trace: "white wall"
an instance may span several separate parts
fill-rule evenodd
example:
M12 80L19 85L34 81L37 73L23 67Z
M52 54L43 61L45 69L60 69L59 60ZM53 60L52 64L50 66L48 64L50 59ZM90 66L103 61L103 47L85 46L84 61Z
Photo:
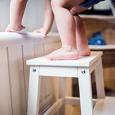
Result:
M23 20L23 24L27 27L26 30L27 31L31 31L37 28L41 27L42 23L43 25L43 20L44 14L43 16L44 12L44 1L46 0L28 0L27 6L26 9ZM9 10L10 0L0 0L0 31L4 31L5 27L9 24ZM53 27L53 30L56 31L56 27Z
M8 19L9 21L9 12L8 14L9 10L9 2L11 1L7 0L0 0L0 31L4 30L5 27L8 22L9 24Z

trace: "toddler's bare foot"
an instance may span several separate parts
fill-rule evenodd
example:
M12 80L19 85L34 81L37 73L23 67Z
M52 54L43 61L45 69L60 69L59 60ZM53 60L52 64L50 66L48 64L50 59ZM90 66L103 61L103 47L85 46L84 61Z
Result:
M52 60L70 60L79 59L80 58L76 49L70 51L63 49L65 48L61 48L57 50L46 56L47 59Z
M89 48L87 47L83 49L78 51L80 56L89 56L91 52Z
M52 60L76 60L81 58L85 56L89 56L90 54L90 50L88 49L84 50L80 52L76 51L78 50L76 49L70 51L63 49L65 48L61 48L57 50L46 56L47 59Z
M39 28L41 29L34 30L34 32L40 32L43 36L44 38L47 37L47 31L43 28Z
M12 32L21 31L21 30L26 28L22 25L17 25L11 26L13 25L8 25L5 31L6 32Z

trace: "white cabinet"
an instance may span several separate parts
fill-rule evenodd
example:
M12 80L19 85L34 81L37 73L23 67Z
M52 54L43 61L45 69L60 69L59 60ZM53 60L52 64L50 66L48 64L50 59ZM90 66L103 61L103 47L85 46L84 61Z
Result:
M51 37L45 40L40 37L37 33L34 37L32 33L31 36L29 33L25 34L7 33L2 33L1 31L0 36L0 115L26 115L27 102L28 90L28 82L29 78L28 67L26 64L26 60L32 58L40 56L48 53L55 49L56 49L61 46L60 45L59 39L55 38L56 37ZM49 78L44 78L43 80L42 78L41 93L41 107L42 109L47 105L53 101L52 94L53 89L52 88L52 80L48 79Z

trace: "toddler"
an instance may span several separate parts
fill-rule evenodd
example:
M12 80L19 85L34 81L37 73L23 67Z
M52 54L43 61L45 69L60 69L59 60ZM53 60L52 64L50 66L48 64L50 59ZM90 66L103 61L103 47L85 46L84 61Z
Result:
M88 46L87 39L85 33L84 25L82 20L78 14L86 10L91 6L103 0L62 0L46 0L46 4L45 17L44 24L42 28L35 30L35 32L40 32L45 36L43 37L47 36L47 35L50 30L53 22L54 17L55 19L59 34L61 38L62 47L59 49L47 55L46 58L50 59L51 60L63 60L68 59L66 60L78 59L85 56L89 56L90 54L90 50ZM25 27L21 24L22 18L26 4L27 1L26 0L16 0L18 1L23 1L21 2L14 2L15 0L11 0L11 7L10 11L13 13L10 16L10 24L7 28L6 31L19 31ZM14 3L16 3L17 4L13 6ZM16 15L19 14L21 15ZM15 12L14 10L15 8ZM20 9L22 10L19 10ZM16 13L17 12L19 13Z
M27 2L27 0L11 0L10 7L10 23L7 27L5 31L7 32L11 32L20 31L25 28L22 24L22 20L25 9Z
M61 38L62 47L59 49L53 52L47 56L46 57L51 60L63 60L68 59L66 60L78 59L85 56L89 56L90 54L90 50L88 46L87 39L85 33L84 25L82 19L77 14L86 10L91 6L92 6L97 3L104 0L101 0L68 0L52 0L52 8L56 22L59 34Z

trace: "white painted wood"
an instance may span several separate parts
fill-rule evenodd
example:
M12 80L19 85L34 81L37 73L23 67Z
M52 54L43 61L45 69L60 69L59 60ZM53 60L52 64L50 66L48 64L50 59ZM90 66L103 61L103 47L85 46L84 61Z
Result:
M101 67L103 67L99 65L102 54L102 52L92 52L92 54L91 55L78 60L59 60L51 61L46 59L42 57L33 59L27 61L27 64L31 67L35 66L39 67L39 76L47 76L52 77L56 76L63 77L63 78L60 79L60 97L65 100L65 82L64 77L75 77L78 78L79 82L80 95L80 99L81 111L82 115L93 115L93 105L92 94L91 77L91 72L97 68L95 67L98 67L102 69ZM36 103L34 101L29 104L32 106L32 103ZM101 71L101 77L103 77L102 72L102 70ZM36 105L38 108L40 107ZM97 70L95 71L97 72ZM97 75L97 73L95 74ZM98 61L99 59L99 62ZM86 62L88 63L85 63ZM97 66L98 65L100 66ZM37 78L37 75L36 76ZM33 109L34 111L34 108Z
M0 41L3 40L11 40L15 39L13 40L18 39L25 39L23 38L29 39L33 38L34 39L43 38L42 34L41 33L27 32L0 32Z
M46 44L50 44L51 47L53 43L54 44L56 45L59 41L58 39L54 37L53 39L52 35L49 36L50 38L51 39L47 38L47 42L45 42L44 38L43 40L41 39L33 39L32 43L28 44L23 44L23 52L24 68L25 83L26 91L26 98L28 94L28 84L29 78L28 71L29 69L25 62L27 62L25 61L31 58L36 57L37 57L41 56L45 54L44 47L45 43L44 45L44 41ZM47 78L46 80L46 77L43 77L41 80L40 99L40 106L41 112L43 109L43 112L46 107L47 109L48 104L50 105L52 103L53 99L52 95L54 95L52 94L56 92L52 92L53 88L52 86L52 82L51 79ZM52 101L51 98L48 97L52 97ZM50 43L51 41L51 45Z
M24 72L25 78L26 94L26 98L28 94L28 84L29 78L28 71L29 69L25 62L27 61L25 60L27 60L34 57L38 57L42 55L44 55L44 46L42 46L46 44L43 44L44 39L43 41L38 40L36 43L32 44L27 44L25 45L24 43L23 47L23 51L24 65ZM52 80L46 77L43 77L41 80L41 86L40 93L41 91L40 96L40 106L41 112L43 109L43 112L47 105L52 102L50 97L52 96L52 97L52 101L53 100L53 96L52 95L53 95L54 92L52 92L53 89L52 84L53 86L52 81ZM57 42L57 39L51 39L53 38L49 39L49 42L47 38L47 43L49 44L51 43L48 43L53 41L54 44L56 40ZM48 102L47 100L48 98Z
M51 35L46 39L48 40L42 39L42 37L38 35L40 34L28 33L10 33L0 32L0 57L1 58L0 61L1 66L0 69L0 92L1 90L0 99L0 115L25 115L27 111L26 112L27 107L27 103L28 85L29 78L28 71L29 69L25 63L27 59L33 58L44 55L47 51L48 50L44 51L44 45L46 44L50 44L49 50L52 51L54 46L52 48L52 44L55 44L56 47L55 48L59 46L60 42L59 43L60 40L55 37ZM44 77L41 84L41 92L40 107L41 111L44 111L47 106L51 105L53 101L53 92L52 82L53 81L48 78L47 79ZM26 96L25 94L26 92Z
M52 37L52 39L47 39L49 38L45 39L43 37L43 40L39 43L34 44L34 48L35 52L34 50L35 54L35 57L38 57L44 55L44 53L50 52L48 51L51 50L55 49L56 46L58 46L57 42L60 42L58 40L54 38L53 40L53 37L55 37L51 35L48 37ZM48 96L53 96L53 88L52 90L53 83L51 82L53 82L52 78L50 78L46 76L47 77L42 77L41 82L41 86L40 93L41 91L40 96L40 101L42 105L43 103L43 101L47 99L45 98L48 98ZM50 48L48 49L46 48L46 44L48 46L49 44ZM44 106L47 105L46 103ZM49 43L50 40L51 43ZM55 48L54 46L55 44ZM42 108L43 110L43 107Z
M29 80L29 76L28 72L29 73L28 71L29 69L25 62L27 62L25 61L33 57L38 57L44 54L43 41L40 41L40 42L33 44L31 44L27 45L29 44L24 44L23 47L23 52L24 66L24 73L25 81L26 93L26 97L28 97L28 92ZM44 106L42 102L43 101L46 99L47 101L46 96L47 98L49 94L49 97L52 93L53 94L52 92L51 94L52 88L51 80L47 79L43 77L41 80L41 86L40 93L41 91L40 96L40 103L42 104L41 107L43 109L42 107Z
M8 47L8 51L9 67L9 72L11 84L11 91L12 95L11 96L12 100L13 114L16 115L25 115L26 113L26 97L25 92L24 77L23 65L22 54L22 47L19 45L13 45L15 46ZM21 93L21 97L20 95Z
M54 77L54 75L58 77L58 76L63 77L72 77L70 76L75 77L76 77L77 73L77 69L76 68L62 67L54 67L56 66L48 67L42 67L41 65L40 70L40 75L43 76L47 76L48 75L50 77ZM65 71L66 71L66 72L65 73Z
M84 68L84 71L83 68L78 68L78 73L79 77L78 82L79 80L79 85L80 99L81 113L83 115L93 115L93 109L92 94L92 90L91 81L91 77L89 69Z
M63 66L68 67L79 67L77 66L82 67L83 66L84 67L88 67L92 65L92 63L94 63L98 57L99 56L103 55L102 54L102 52L96 53L97 52L92 52L90 56L87 56L83 58L76 60L59 60L51 61L43 57L41 57L33 59L27 61L27 65L35 65L48 66L46 65L51 66L62 66L65 67Z
M26 99L27 101L28 93L29 79L29 68L30 67L26 66L26 60L31 58L34 57L34 46L30 44L31 45L25 44L23 46L22 44L23 50L23 57L24 71L24 77L25 85L24 83L25 87L26 91L25 90L26 94Z
M39 104L40 92L39 94L40 88L40 80L39 71L39 67L30 67L30 74L29 87L28 102L28 108L27 115L38 115L39 113Z
M44 54L46 55L55 50L59 48L60 48L61 44L60 46L61 43L59 39L59 35L58 35L55 33L54 32L52 36L52 34L48 35L48 38L54 38L52 39L48 39L50 40L46 39L43 41ZM56 83L58 83L57 79L55 80L55 77L54 79L52 78L46 77L44 78L43 76L42 80L43 78L46 82L43 84L47 84L45 86L47 90L45 90L45 94L48 94L49 96L49 91L50 87L54 89L52 90L55 92L50 92L50 94L53 94L55 99L54 100L57 98L58 98L59 94L58 96L59 91L57 92L56 92L59 87L59 84L56 84L55 85L55 81L57 82ZM53 84L49 86L48 84L52 84L51 83Z
M11 94L10 90L11 86L9 74L8 62L7 55L7 48L1 48L0 51L0 115L12 115L12 105L11 98Z
M17 45L21 44L19 45L26 44L30 44L28 43L32 44L37 43L43 39L43 37L39 34L41 33L37 33L23 32L24 33L20 32L15 33L13 32L14 33L8 32L0 32L0 45L1 47L12 46L14 44L19 44Z
M98 99L96 104L94 108L94 115L115 115L115 97L105 97L107 98L99 99Z
M103 71L102 67L103 69L102 65L102 61L101 58L99 58L97 63L98 63L97 67L95 69L95 76L96 82L97 96L99 98L104 98L105 97L104 84Z

